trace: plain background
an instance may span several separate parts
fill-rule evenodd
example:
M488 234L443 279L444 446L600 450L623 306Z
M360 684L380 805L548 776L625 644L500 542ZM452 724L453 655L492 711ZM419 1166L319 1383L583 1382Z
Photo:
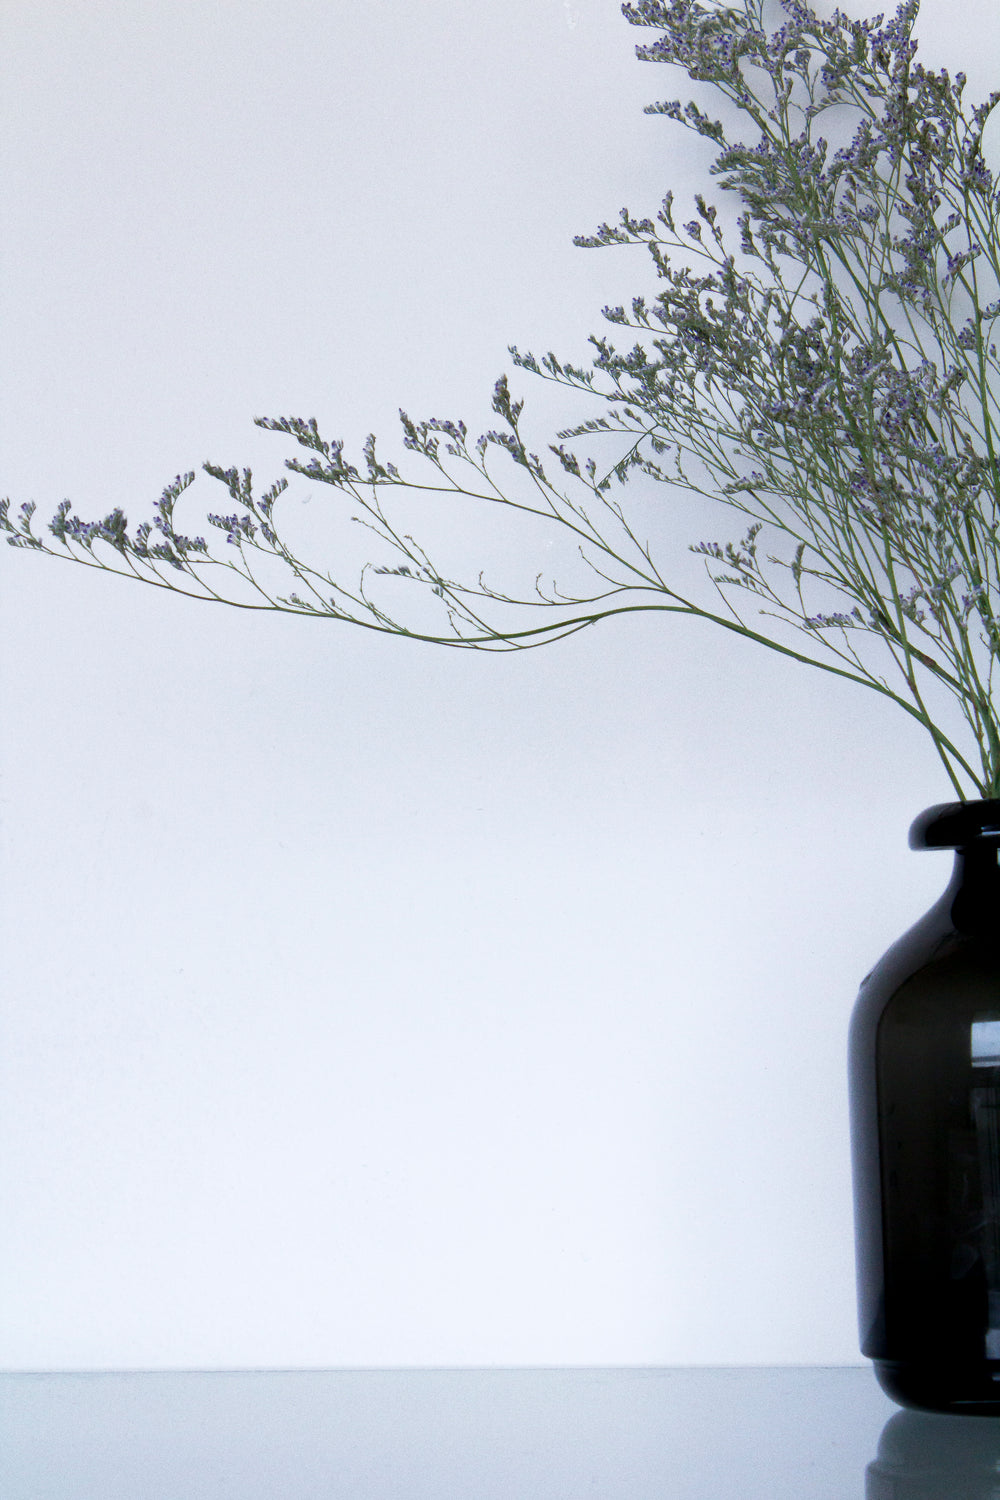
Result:
M846 1020L863 973L944 886L947 860L906 850L909 820L951 790L917 728L871 695L684 620L653 616L610 624L545 651L497 657L439 650L320 622L199 604L2 548L2 1040L0 1044L0 1366L14 1368L856 1363L844 1058ZM610 0L426 0L352 4L314 0L6 0L0 11L4 350L0 486L47 517L65 495L89 518L121 505L138 521L173 475L210 459L276 477L294 446L251 425L254 414L315 416L354 445L374 429L391 455L397 408L490 426L489 394L511 344L583 359L602 306L649 284L641 252L575 250L572 235L701 186L697 142L641 105L685 92L683 77L633 60L637 34ZM1000 20L990 0L962 6L962 45L951 0L924 0L921 60L966 68L974 101L994 85ZM523 374L512 383L545 422L573 419ZM191 531L225 496L207 477L190 492Z

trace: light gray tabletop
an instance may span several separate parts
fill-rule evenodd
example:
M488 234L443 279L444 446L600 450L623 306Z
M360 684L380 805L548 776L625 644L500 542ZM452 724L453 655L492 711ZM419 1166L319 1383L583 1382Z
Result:
M173 1373L0 1374L0 1494L4 1500L375 1500L790 1500L973 1500L1000 1495L1000 1420L898 1414L866 1368L637 1369L632 1368Z

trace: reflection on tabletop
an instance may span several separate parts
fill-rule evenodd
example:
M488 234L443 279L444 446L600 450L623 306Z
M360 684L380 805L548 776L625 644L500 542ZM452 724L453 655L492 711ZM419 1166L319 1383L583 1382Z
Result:
M868 1467L865 1500L997 1500L1000 1495L1000 1419L991 1417L934 1415L909 1410L897 1412L884 1426L875 1458Z

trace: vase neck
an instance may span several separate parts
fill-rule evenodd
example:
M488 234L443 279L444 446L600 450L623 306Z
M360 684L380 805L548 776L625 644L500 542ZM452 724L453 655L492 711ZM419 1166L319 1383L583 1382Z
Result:
M1000 941L1000 863L997 844L983 842L956 849L952 877L945 895L951 906L951 919L957 931L972 936L991 938Z

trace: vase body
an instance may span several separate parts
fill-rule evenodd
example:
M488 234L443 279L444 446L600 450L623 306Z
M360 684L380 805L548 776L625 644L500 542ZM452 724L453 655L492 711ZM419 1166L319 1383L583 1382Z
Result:
M1000 801L943 804L920 815L910 830L911 848L954 849L954 867L948 888L929 912L886 953L862 984L850 1028L850 1091L861 1346L886 1393L903 1405L939 1412L1000 1415L1000 805Z

